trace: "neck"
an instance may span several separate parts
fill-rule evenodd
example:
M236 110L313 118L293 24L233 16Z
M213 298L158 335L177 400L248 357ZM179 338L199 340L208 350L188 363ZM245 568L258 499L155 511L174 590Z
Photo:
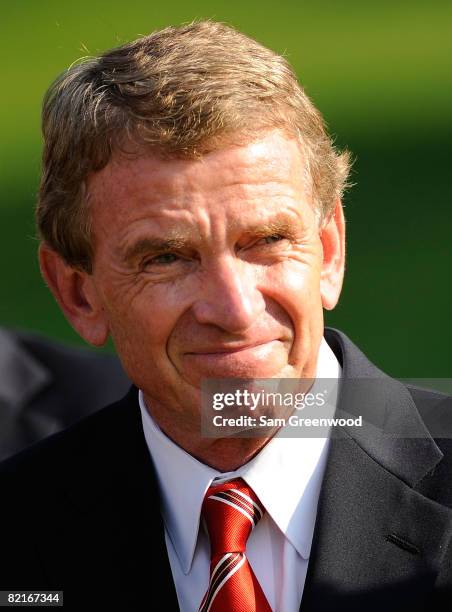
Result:
M201 427L199 421L195 426L187 421L182 423L174 418L168 418L168 410L159 410L158 404L144 396L146 409L152 418L166 436L176 444L198 460L208 466L221 472L234 471L249 461L266 445L276 432L278 428L271 431L266 431L265 437L246 438L242 437L212 438L206 438L201 435Z

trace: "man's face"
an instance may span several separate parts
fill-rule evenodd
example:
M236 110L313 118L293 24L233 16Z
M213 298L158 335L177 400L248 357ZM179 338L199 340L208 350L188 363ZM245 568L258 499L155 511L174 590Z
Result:
M304 160L297 143L275 130L250 145L229 147L207 154L200 160L162 160L152 156L135 159L115 158L106 168L92 176L88 184L91 202L95 254L92 278L101 307L118 352L129 375L151 403L156 402L189 421L199 413L201 379L230 377L257 378L314 376L318 349L323 331L322 301L320 287L323 254L318 225L304 181Z

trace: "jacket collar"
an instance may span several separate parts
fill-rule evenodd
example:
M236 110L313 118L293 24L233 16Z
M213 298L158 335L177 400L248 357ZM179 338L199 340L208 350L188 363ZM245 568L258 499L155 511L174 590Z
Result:
M363 427L345 428L346 433L372 458L395 476L411 486L415 486L422 478L436 466L443 456L423 422L416 407L415 403L407 388L401 383L385 374L367 359L345 334L333 328L325 328L325 338L343 367L341 386L338 405L338 417L363 416Z

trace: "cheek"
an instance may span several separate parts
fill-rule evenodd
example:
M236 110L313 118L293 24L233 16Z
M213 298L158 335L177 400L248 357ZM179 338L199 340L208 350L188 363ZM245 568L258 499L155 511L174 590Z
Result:
M145 358L146 362L158 363L166 359L166 348L168 340L172 332L184 310L184 302L178 290L167 286L146 284L138 290L120 291L109 295L107 301L107 307L111 333L119 354L127 354L130 360L132 354L139 354L141 359Z
M290 319L293 331L293 341L290 351L289 362L301 372L307 366L311 365L323 332L323 314L320 290L320 265L316 257L309 264L305 261L295 261L285 262L270 272L267 278L270 296L285 311Z
M123 310L115 309L111 314L111 336L124 368L130 378L138 388L145 390L150 393L159 389L165 389L168 396L168 389L174 386L174 367L168 355L167 346L170 335L177 319L177 314L169 306L162 308L162 303L152 300L140 301L136 301L130 308Z
M320 264L317 258L312 257L310 262L308 259L290 260L282 263L278 266L269 269L265 279L266 293L281 305L289 314L294 326L304 322L305 318L309 319L321 306L320 285Z

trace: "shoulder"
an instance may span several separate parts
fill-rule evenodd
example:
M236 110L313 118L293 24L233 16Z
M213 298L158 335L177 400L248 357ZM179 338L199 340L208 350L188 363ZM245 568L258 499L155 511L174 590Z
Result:
M442 458L433 471L426 475L416 489L426 496L452 509L452 396L440 392L411 385L406 386L412 396L421 417L428 430L442 454Z
M10 458L0 463L0 480L4 486L20 487L27 481L31 487L42 486L45 482L52 483L67 481L73 473L91 470L95 464L98 468L112 462L112 456L115 458L119 448L125 448L134 442L129 437L140 435L141 417L139 411L136 388L132 387L128 394L122 399L84 418L65 430L48 437Z
M416 403L421 406L430 406L439 404L452 406L452 395L433 389L416 385L409 383L404 383Z
M101 508L100 512L106 512L105 500L114 499L116 490L133 479L148 473L150 460L142 430L141 416L134 388L125 398L83 419L64 431L55 434L0 463L0 489L2 493L2 502L0 506L0 524L8 526L4 550L15 550L15 538L27 538L38 546L40 538L45 534L58 533L65 538L70 537L71 525L85 525L85 519L94 508Z
M107 584L108 572L106 568L114 554L103 550L114 541L127 510L132 517L143 505L136 493L139 487L153 482L152 466L143 436L136 389L132 389L125 398L85 418L63 432L53 435L0 464L0 489L3 493L0 508L0 523L2 527L2 554L0 558L0 584L2 588L55 590L72 586L73 592L77 592L79 580L89 582L92 577Z
M448 394L432 389L421 387L406 383L406 387L411 396L422 419L433 438L438 439L452 439L452 396Z

